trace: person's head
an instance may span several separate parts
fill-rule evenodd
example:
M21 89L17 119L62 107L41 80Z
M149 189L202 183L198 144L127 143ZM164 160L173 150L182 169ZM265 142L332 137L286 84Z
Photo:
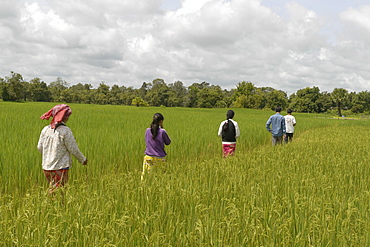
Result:
M156 125L161 126L164 120L164 116L160 113L155 113L153 116L153 118L152 125Z
M155 113L153 117L153 120L150 126L151 128L152 138L155 139L158 133L160 127L163 128L163 126L164 116L160 113Z
M232 119L233 118L235 114L233 110L228 110L228 111L226 115L227 120L228 119Z
M287 111L288 114L291 114L292 112L291 108L290 110L289 108Z
M69 118L72 113L72 111L70 107L68 105L64 104L60 104L55 106L47 112L43 114L40 118L43 119L49 120L50 117L52 117L51 126L53 129L59 123L68 121Z
M227 114L226 115L227 120L231 119L233 118L235 114L233 110L228 110ZM229 122L231 121L225 121L224 125L223 126L223 131L227 131L229 128Z
M280 108L282 107L276 107L275 110L275 112L279 112L280 113L282 109Z

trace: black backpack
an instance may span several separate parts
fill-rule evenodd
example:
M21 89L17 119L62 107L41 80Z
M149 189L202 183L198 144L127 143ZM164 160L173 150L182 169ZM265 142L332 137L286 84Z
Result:
M235 126L231 120L229 119L224 125L222 131L222 141L227 142L236 142L236 133ZM228 125L226 130L224 129L225 125Z

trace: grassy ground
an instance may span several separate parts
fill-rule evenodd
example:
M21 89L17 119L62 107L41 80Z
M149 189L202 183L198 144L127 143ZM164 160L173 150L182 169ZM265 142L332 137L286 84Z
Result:
M54 105L47 103L14 103L0 102L1 142L0 165L0 244L6 246L234 246L368 246L370 193L367 141L370 137L369 120L345 121L316 118L310 114L295 114L298 122L294 142L280 147L271 147L269 134L265 129L265 122L273 112L243 109L235 109L235 119L241 127L241 137L238 143L236 157L221 159L221 145L217 133L218 125L225 117L226 109L146 108L115 106L72 105L73 113L68 123L73 131L81 150L90 159L87 168L75 162L63 206L60 199L53 200L47 196L47 184L41 170L41 157L36 148L39 132L48 123L37 118ZM152 174L143 182L139 181L144 148L144 132L156 111L165 115L164 126L174 142L167 148L169 168L167 174Z

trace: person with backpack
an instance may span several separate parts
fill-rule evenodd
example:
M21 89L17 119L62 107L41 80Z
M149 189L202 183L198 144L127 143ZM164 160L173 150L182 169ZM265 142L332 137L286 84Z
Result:
M223 158L226 158L228 156L233 156L235 153L236 145L236 141L237 139L240 135L240 130L237 122L233 120L233 118L235 114L233 110L228 110L227 114L226 115L226 120L222 121L219 127L218 134L222 139Z

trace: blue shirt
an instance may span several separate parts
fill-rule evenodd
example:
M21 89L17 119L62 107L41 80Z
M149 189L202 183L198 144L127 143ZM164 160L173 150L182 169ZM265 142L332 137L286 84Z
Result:
M271 116L270 117L266 123L266 129L270 132L271 132L274 137L278 137L282 136L286 134L286 130L285 119L280 113L277 113ZM270 127L272 124L272 129L270 129Z

